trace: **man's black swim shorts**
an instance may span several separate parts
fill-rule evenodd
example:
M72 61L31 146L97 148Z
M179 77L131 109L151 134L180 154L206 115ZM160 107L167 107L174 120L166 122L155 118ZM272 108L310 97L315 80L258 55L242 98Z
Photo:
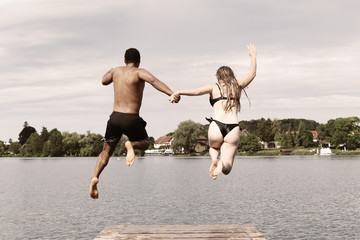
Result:
M149 138L145 129L146 123L138 114L126 113L117 112L113 112L110 116L109 121L108 119L107 125L104 142L118 142L121 138L122 134L124 134L128 137L130 141L138 141L143 140Z

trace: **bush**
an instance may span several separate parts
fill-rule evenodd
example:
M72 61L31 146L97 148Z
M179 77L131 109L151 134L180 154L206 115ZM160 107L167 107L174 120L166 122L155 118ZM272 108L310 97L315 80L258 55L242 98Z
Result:
M278 149L276 150L266 150L260 151L255 153L254 155L261 156L271 156L278 155L280 154L280 150Z
M359 155L360 153L360 149L358 149L351 151L344 151L340 150L336 149L338 150L332 150L332 153L336 155Z
M316 154L316 150L314 149L296 149L292 151L291 154L292 155L314 155Z

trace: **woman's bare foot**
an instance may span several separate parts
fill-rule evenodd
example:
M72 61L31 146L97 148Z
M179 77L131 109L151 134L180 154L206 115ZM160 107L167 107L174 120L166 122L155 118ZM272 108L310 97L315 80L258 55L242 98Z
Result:
M217 166L213 173L213 177L212 177L215 181L217 177L221 172L222 174L223 166L223 165L221 161L219 161Z
M130 141L126 141L125 144L125 148L126 146L127 152L126 161L128 166L129 166L133 165L135 158L135 154L134 150Z
M99 181L100 180L96 177L93 177L91 180L90 189L89 191L91 198L96 199L98 198L98 192L97 185Z
M213 161L211 164L209 171L209 174L212 179L214 176L214 170L216 169L218 162L219 161Z

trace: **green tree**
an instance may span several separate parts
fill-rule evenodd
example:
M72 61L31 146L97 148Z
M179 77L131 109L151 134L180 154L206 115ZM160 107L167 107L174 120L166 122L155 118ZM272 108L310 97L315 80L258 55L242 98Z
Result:
M313 137L312 133L306 129L306 128L305 124L301 121L299 125L298 133L296 136L297 142L297 146L301 146L306 148L314 146Z
M269 118L266 120L262 118L262 121L258 123L258 132L257 136L263 141L265 142L269 142L274 141L275 137L275 131L274 131L272 122Z
M258 126L259 122L263 121L265 119L261 118L263 119L257 120L244 121L244 120L239 122L239 126L243 129L246 129L247 131L256 135L258 134Z
M191 120L181 122L178 126L178 127L174 133L173 139L171 147L173 150L178 151L184 150L185 153L190 153L194 151L195 144L197 143L198 136L201 135L202 131L202 125L198 123L196 123Z
M149 139L149 148L147 149L154 149L154 144L155 140L154 137L151 136L147 139ZM168 135L171 136L173 135Z
M347 150L357 150L355 149L360 148L360 134L358 133L356 134L350 134L347 138L346 146Z
M290 148L294 147L292 141L292 136L291 132L287 131L289 132L284 132L281 137L280 140L281 149L282 148Z
M353 133L353 123L351 118L336 118L334 122L334 128L335 130L331 138L331 143L337 146L337 148L340 144L344 144L347 142L348 136L352 131Z
M80 148L80 156L97 156L102 150L103 144L102 140L102 136L99 134L90 133L90 131L87 131L87 135L82 138L79 140Z
M347 137L347 133L345 132L339 131L341 130L336 130L332 136L331 141L331 143L337 146L337 148L340 144L345 143Z
M44 145L46 141L48 141L50 135L46 127L43 127L40 135L40 140L43 145Z
M55 128L56 129L51 130L49 134L50 135L48 141L46 141L43 147L43 154L44 156L59 157L64 155L63 150L63 145L62 140L63 138L61 132L59 131Z
M63 151L67 156L78 156L80 153L80 144L79 146L80 135L77 133L76 132L70 133L66 131L62 133L62 137Z
M282 133L281 128L281 123L278 119L274 119L274 121L272 123L272 133L274 136L274 140L279 141L277 140L281 137Z
M5 145L3 141L0 141L0 156L4 155L5 153Z
M11 153L16 155L19 154L21 146L22 145L18 142L12 142L9 147L8 151Z
M281 148L293 148L300 144L298 144L297 136L295 132L296 131L291 131L291 129L288 129L288 131L283 133L280 139L280 142Z
M329 142L337 147L338 147L342 144L346 145L347 149L351 150L360 147L357 140L360 129L360 119L357 117L349 117L347 118L341 118L333 119L329 120L326 124L322 124L318 126L317 130L318 132L318 136L319 140Z
M31 157L31 153L30 153L28 145L25 143L22 145L21 146L19 150L19 155L25 157Z
M314 129L320 124L313 120L299 119L284 119L279 121L281 121L281 129L282 131L286 131L289 129L298 129L301 122L303 122L304 125L305 123L305 128L309 130L316 130Z
M40 140L40 137L38 133L37 132L33 132L35 133L32 133L26 142L27 148L26 147L27 152L27 156L28 155L32 157L37 157L42 155L43 144L42 143Z
M316 143L314 141L313 134L309 131L305 131L302 135L303 147L307 148L316 146Z
M206 137L208 136L208 131L210 124L204 124L206 125L202 125L201 131L202 130L200 134L198 134Z
M49 157L51 156L51 151L50 142L49 140L45 142L43 146L42 155L42 156Z
M239 151L243 151L251 153L254 153L260 151L262 148L262 146L257 136L253 134L251 134L247 136L240 136L238 148Z
M28 125L27 121L24 122L24 127L22 131L19 134L19 141L21 145L25 144L27 140L30 136L32 133L36 132L36 129Z
M360 148L360 135L359 133L357 134L353 134L348 137L346 144L346 148L349 150L357 150L355 149Z
M318 139L319 141L323 141L330 142L331 141L330 136L330 132L329 134L327 124L320 124L316 129L316 130L318 134Z
M290 131L290 134L289 135L292 147L294 147L299 146L299 145L296 133L295 131Z

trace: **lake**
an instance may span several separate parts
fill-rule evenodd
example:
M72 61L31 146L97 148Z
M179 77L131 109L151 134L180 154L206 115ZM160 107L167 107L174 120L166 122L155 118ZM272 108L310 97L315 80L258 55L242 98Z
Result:
M130 167L126 166L124 157L119 158L113 157L101 175L99 185L99 199L94 200L89 197L88 189L97 158L0 158L0 239L93 239L105 226L125 224L252 224L269 240L297 239L316 240L360 240L360 156L286 156L236 157L232 172L227 176L221 175L214 181L207 175L210 164L210 157L190 157L152 156L137 158L134 165Z

